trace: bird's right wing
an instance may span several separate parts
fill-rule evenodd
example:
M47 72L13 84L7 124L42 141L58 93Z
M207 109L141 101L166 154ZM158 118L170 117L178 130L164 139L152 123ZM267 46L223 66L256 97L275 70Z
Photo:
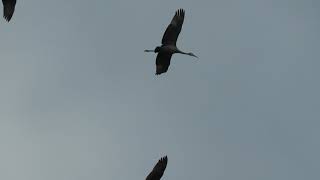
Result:
M3 17L9 22L11 19L14 13L16 2L16 0L2 0L3 4Z
M172 55L173 54L169 54L164 52L159 52L156 58L156 75L157 75L167 72L168 68L169 68Z
M162 158L161 158L157 163L153 169L150 173L146 178L146 180L160 180L160 179L162 176L166 168L168 160L167 156L166 156Z
M175 15L172 20L170 24L168 26L163 36L162 40L162 44L167 45L176 45L176 42L181 31L184 20L185 12L183 9L180 9L176 11Z

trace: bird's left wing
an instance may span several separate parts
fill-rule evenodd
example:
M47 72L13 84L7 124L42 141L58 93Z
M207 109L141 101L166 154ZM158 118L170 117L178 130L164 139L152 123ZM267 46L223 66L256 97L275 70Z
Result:
M3 17L9 22L11 19L14 13L16 2L16 0L2 0L3 4Z
M168 160L167 156L166 156L162 158L161 158L157 163L153 169L150 173L146 178L146 180L160 180L160 179L162 176L166 168Z
M175 14L171 22L168 26L163 36L162 40L162 44L167 45L176 45L176 42L181 31L184 20L185 15L185 11L182 9L178 9Z

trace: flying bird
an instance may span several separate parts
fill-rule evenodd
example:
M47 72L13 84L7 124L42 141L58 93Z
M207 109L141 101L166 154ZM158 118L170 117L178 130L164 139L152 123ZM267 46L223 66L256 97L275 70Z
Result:
M163 175L167 165L168 160L167 156L165 156L161 158L154 167L153 169L146 178L146 180L160 180Z
M169 67L171 58L174 53L178 53L187 55L192 56L198 58L197 56L190 52L191 53L186 53L178 49L176 45L177 40L182 28L183 22L184 22L185 12L183 9L178 9L175 13L175 14L171 22L168 26L163 36L162 41L162 45L157 47L153 50L145 50L145 52L151 52L158 53L156 59L156 75L158 75L167 72L167 71Z
M16 2L16 0L2 0L3 6L3 17L9 22L11 19L14 13Z

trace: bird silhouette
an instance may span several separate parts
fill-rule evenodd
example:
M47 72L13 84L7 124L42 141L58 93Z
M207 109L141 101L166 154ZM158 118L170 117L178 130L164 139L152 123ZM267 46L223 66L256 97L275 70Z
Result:
M171 22L168 26L163 36L162 41L162 45L157 47L153 50L145 50L145 52L153 52L158 53L158 54L156 58L156 75L158 75L167 72L168 69L170 65L171 58L173 54L178 53L187 55L199 58L198 57L192 53L187 53L182 51L177 48L176 43L179 35L181 31L184 20L185 15L185 11L182 9L178 9L175 13L175 14Z
M154 167L152 171L150 172L146 178L146 180L160 180L163 175L167 165L168 160L167 156L165 156L161 158Z
M9 22L11 19L13 15L15 10L16 0L2 0L3 6L3 17Z

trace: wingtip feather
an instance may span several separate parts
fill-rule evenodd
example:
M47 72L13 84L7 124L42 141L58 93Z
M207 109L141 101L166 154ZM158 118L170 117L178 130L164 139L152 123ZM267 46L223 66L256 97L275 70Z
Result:
M177 10L176 11L175 15L179 17L184 17L185 15L185 10L181 8Z
M161 158L160 158L159 162L165 162L166 165L168 161L168 159L167 155L163 157Z

